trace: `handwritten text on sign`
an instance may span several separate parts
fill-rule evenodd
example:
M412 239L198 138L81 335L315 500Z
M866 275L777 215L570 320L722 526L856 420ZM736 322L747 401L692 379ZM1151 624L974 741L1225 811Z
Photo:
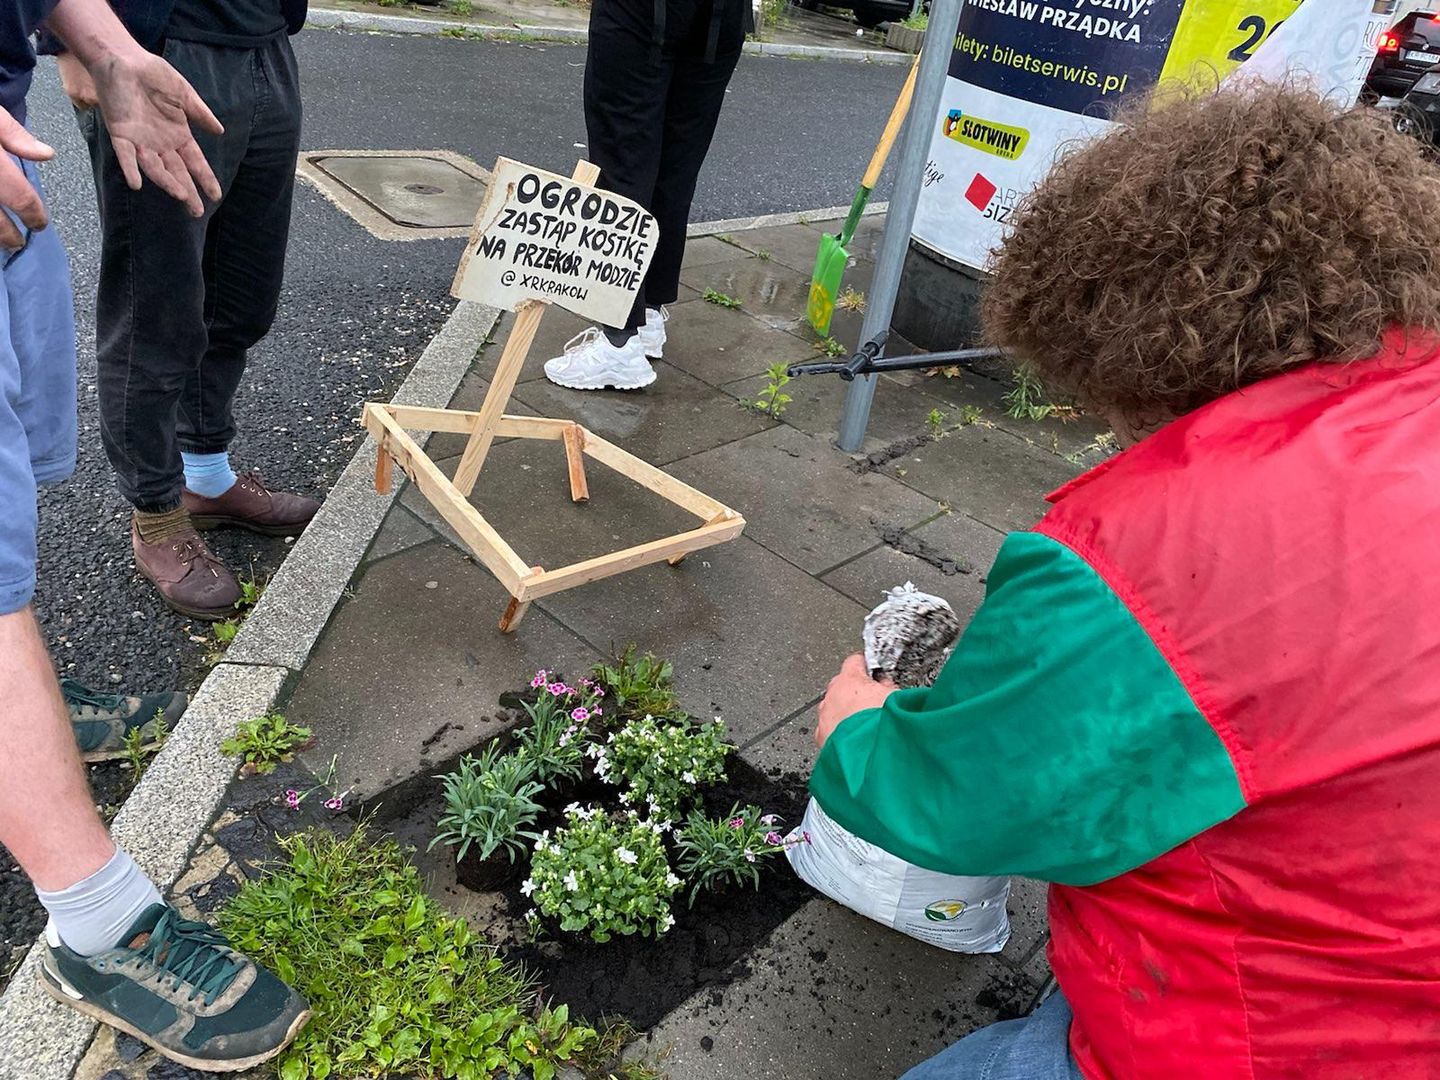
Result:
M657 222L634 201L501 157L451 290L456 297L510 310L527 300L545 301L606 325L623 326L643 281L658 239Z

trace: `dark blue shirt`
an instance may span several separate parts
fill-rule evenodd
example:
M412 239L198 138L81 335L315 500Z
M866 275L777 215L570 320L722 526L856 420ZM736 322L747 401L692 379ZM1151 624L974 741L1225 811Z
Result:
M25 98L32 80L36 57L30 37L55 6L58 0L0 0L0 107L4 108L23 124L25 120Z

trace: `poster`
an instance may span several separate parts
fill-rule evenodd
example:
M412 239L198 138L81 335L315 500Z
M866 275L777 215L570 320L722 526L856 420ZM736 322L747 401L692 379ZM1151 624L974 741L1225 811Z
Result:
M490 185L453 283L452 296L511 311L527 299L551 303L604 325L625 325L658 242L658 227L653 217L633 201L559 175L501 157L495 168Z
M1247 64L1264 77L1288 77L1311 72L1326 91L1353 98L1373 56L1375 38L1390 22L1372 7L1394 8L1391 0L1160 0L965 0L939 112L933 121L931 148L912 233L923 246L961 264L984 269L1018 200L1043 177L1066 144L1105 132L1117 108L1169 81L1211 83L1231 76Z

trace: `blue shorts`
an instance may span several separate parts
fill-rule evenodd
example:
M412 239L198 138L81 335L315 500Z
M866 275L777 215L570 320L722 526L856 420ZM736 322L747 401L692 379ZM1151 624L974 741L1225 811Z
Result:
M31 602L36 585L37 529L37 486L61 481L73 472L76 461L77 432L74 304L67 261L61 240L53 227L31 234L21 252L0 252L0 395L0 615L16 612ZM39 188L38 173L32 164L24 163L26 173Z

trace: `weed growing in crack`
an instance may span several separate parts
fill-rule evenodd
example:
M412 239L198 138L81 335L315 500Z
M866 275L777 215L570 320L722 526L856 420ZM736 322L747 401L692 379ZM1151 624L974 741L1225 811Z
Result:
M296 753L310 745L313 737L311 729L290 724L282 714L271 712L239 724L235 735L221 742L221 751L227 755L242 757L244 772L263 775L271 773L278 764L292 760Z
M836 308L839 309L863 314L866 308L866 298L864 293L856 290L848 284L836 300Z
M780 419L793 398L790 394L784 392L784 388L791 380L784 362L773 365L766 370L767 383L753 403L748 403L750 408L763 413L774 419Z
M927 430L932 438L939 438L942 434L946 413L938 408L933 408L927 416L926 421Z
M837 358L848 355L848 350L845 345L833 337L825 337L816 344L816 348L826 356L832 358Z
M978 406L966 404L962 406L959 413L960 422L962 426L970 426L978 424L982 422L983 410Z
M701 297L707 302L729 309L739 309L742 305L742 300L732 297L713 288L707 287Z
M125 734L122 745L125 765L132 771L137 782L144 774L151 758L163 748L168 737L170 730L162 711L157 710L151 721L146 724L129 729ZM145 728L150 728L148 736Z
M773 256L770 251L762 249L756 252L756 258L761 261L767 262L772 260Z
M1044 387L1037 378L1024 369L1015 369L1014 374L1015 386L1003 396L1007 409L1007 415L1014 419L1038 421L1053 417L1068 420L1078 415L1079 411L1075 406L1051 402L1045 399Z

